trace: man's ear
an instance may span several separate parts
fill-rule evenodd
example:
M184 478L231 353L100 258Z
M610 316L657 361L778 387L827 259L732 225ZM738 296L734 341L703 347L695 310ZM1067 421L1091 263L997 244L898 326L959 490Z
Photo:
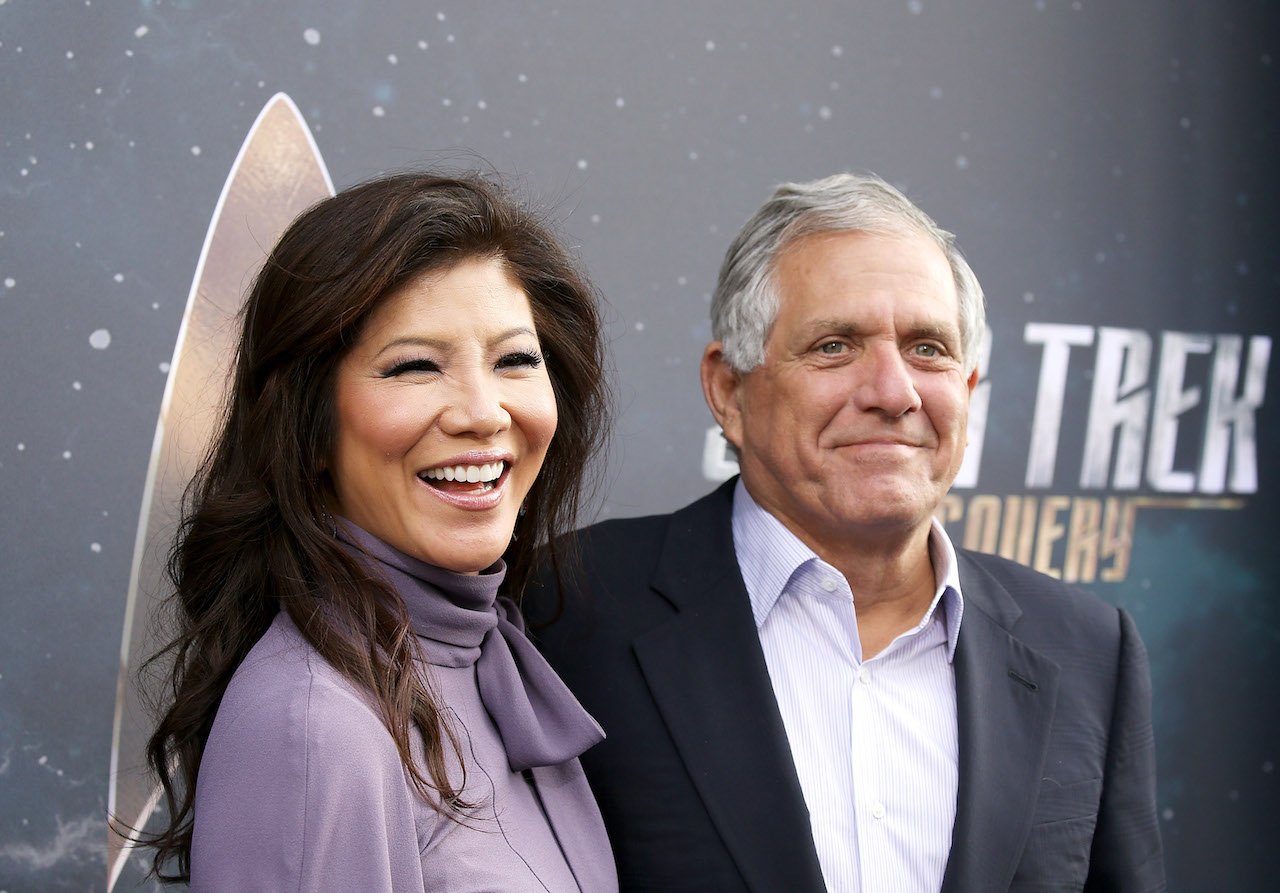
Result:
M971 373L966 382L969 394L972 395L979 381L980 375L979 376L980 369L975 368Z
M740 398L741 375L731 367L724 355L721 341L709 343L704 352L700 368L701 380L705 399L712 414L722 429L726 438L734 447L741 448L742 440L742 428Z

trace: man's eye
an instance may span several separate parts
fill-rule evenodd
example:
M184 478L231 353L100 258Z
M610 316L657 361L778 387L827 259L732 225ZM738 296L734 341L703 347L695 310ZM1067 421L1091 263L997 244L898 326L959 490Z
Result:
M819 344L818 351L826 355L837 355L843 352L847 347L843 342L837 341L830 341Z
M933 358L941 356L941 351L935 344L917 344L913 349L916 355L927 358Z

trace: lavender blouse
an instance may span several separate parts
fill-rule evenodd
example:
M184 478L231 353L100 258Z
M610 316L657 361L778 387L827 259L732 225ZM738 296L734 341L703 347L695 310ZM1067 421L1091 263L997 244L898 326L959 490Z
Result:
M424 667L459 744L460 759L446 743L449 776L471 808L444 816L411 788L394 744L371 700L316 653L283 611L237 669L222 701L199 767L191 864L193 890L511 891L609 893L618 889L609 841L576 756L604 736L524 636L517 609L496 596L505 568L474 576L457 575L416 561L345 522L339 535L370 560L405 600L428 665ZM420 739L415 735L412 749L420 767L424 766Z

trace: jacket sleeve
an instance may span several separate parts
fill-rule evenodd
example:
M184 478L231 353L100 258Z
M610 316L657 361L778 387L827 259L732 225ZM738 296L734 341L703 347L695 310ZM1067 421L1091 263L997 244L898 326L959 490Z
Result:
M1130 615L1120 609L1120 653L1101 804L1091 852L1089 878L1085 889L1091 893L1142 893L1166 890L1161 842L1156 811L1154 738L1151 719L1151 685L1146 652Z
M353 693L313 675L282 691L241 686L224 698L201 763L197 787L191 869L192 890L305 890L422 891L423 885L412 794L392 740L375 712Z

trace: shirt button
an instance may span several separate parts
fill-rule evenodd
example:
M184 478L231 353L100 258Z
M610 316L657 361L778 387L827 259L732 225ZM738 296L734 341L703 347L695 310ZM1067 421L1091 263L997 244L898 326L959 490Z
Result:
M872 674L868 667L863 666L859 669L858 676L859 681L865 684L869 684L872 680Z
M875 802L872 807L871 813L875 819L880 820L884 818L886 814L885 806L880 802Z
M838 584L833 578L822 578L820 585L823 590L829 593L837 590Z

